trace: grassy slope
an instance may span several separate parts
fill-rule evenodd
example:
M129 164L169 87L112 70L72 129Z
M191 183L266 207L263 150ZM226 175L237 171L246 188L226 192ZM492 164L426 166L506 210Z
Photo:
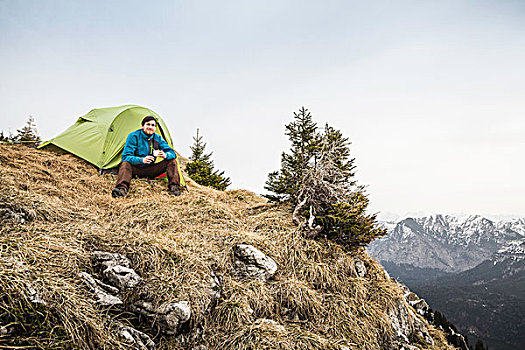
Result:
M402 296L399 288L384 276L383 269L360 248L348 253L330 242L302 239L293 229L288 208L269 205L261 198L250 192L240 190L221 192L191 184L189 192L180 197L169 196L164 182L133 181L129 197L112 199L109 193L115 180L114 175L99 176L94 168L70 155L58 155L17 146L0 145L0 209L23 213L30 221L23 224L5 219L0 229L0 323L16 322L19 332L14 336L0 338L0 348L9 342L46 348L117 348L118 340L107 330L109 315L133 324L150 334L161 349L179 349L173 340L157 335L155 331L139 324L132 315L97 309L90 301L90 295L76 277L80 271L93 272L90 262L90 251L105 250L125 254L146 283L136 293L125 296L128 302L143 294L156 302L189 300L193 311L192 324L206 324L204 343L211 349L338 349L342 344L352 349L378 349L384 346L391 328L385 312L387 306ZM274 279L266 283L239 281L231 277L231 247L239 243L253 244L276 261L279 269ZM212 271L224 278L222 300L211 314L204 312L209 301L208 282ZM37 307L19 297L27 289L26 282L30 283L47 303L47 307ZM352 277L354 255L365 261L369 272L366 278ZM431 349L446 349L441 332L431 329L436 345ZM285 329L253 322L259 318L271 318L284 325Z

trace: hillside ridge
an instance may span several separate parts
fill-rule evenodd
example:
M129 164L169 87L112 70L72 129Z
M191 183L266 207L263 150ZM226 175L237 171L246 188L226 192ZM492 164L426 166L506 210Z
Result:
M302 237L292 224L290 210L285 206L269 204L259 196L244 190L218 191L190 183L188 192L180 197L169 196L163 181L134 180L127 198L113 199L109 194L115 179L114 175L99 176L95 168L71 155L60 155L12 145L0 145L0 215L3 221L0 234L0 297L5 308L0 313L0 345L32 346L36 348L130 349L453 349L446 342L444 333L430 325L405 299L406 291L388 276L380 265L368 256L364 248L346 249L325 239L311 240ZM111 307L97 302L97 289L111 293L121 301ZM261 268L259 259L275 262L276 270L253 277L249 271ZM116 270L116 276L131 276L131 269L136 274L134 286L116 283L109 273ZM243 260L239 247L254 247L252 261ZM78 276L92 276L89 283ZM240 265L248 275L239 273Z

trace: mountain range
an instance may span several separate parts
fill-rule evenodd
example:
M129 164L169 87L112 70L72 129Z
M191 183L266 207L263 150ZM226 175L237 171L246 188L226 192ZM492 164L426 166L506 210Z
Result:
M448 215L435 215L430 217L412 218L406 218L398 222L382 222L389 232L387 236L370 244L368 251L382 261L409 264L415 267L435 269L447 272L460 272L474 267L489 258L509 241L525 237L525 219L521 218L508 222L495 222L478 215L473 215L463 219Z
M406 218L397 222L388 221L383 223L389 233L386 237L371 243L368 250L372 256L376 257L392 276L402 281L427 301L431 307L442 312L472 340L481 339L492 349L501 350L525 348L525 338L522 331L525 325L525 251L525 222L523 218L504 221L494 221L478 215L463 217L448 215L433 215L428 217Z

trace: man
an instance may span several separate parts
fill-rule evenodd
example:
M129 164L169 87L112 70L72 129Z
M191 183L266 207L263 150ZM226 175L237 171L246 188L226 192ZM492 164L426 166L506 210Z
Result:
M180 177L179 176L175 152L164 139L160 135L155 133L157 125L155 118L152 116L146 116L142 121L142 128L130 133L127 138L122 155L122 162L120 163L116 186L112 191L112 197L121 197L126 196L129 190L132 177L141 177L154 178L166 172L168 177L168 187L169 193L178 196L181 194ZM157 157L162 158L161 162L155 163Z

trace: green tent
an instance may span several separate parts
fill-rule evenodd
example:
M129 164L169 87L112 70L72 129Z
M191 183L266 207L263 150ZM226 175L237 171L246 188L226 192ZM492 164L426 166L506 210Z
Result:
M149 115L156 117L158 126L156 132L162 136L173 149L173 143L168 128L160 116L150 109L133 105L126 105L117 107L94 109L78 119L76 123L54 138L37 147L71 153L87 161L97 167L101 173L111 172L117 168L121 161L122 151L129 133L140 128L142 119ZM178 167L182 186L186 186L182 173Z

